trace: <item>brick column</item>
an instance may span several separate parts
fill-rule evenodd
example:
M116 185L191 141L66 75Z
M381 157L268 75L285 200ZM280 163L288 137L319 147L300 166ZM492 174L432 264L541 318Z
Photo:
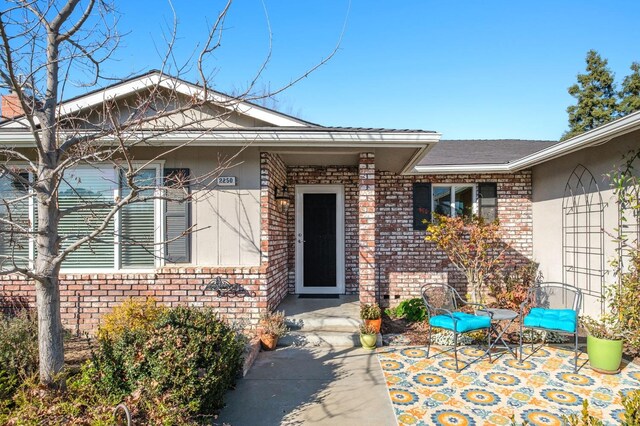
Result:
M361 303L371 303L376 302L376 286L375 273L376 269L375 258L375 235L376 217L375 194L375 157L373 153L361 153L359 161L358 200L359 269L359 297Z

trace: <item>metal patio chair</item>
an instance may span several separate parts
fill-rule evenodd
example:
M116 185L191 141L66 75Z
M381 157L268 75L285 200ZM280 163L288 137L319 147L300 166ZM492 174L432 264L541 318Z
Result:
M520 306L520 362L523 362L523 330L526 329L555 332L561 334L573 335L575 344L574 373L578 371L578 321L580 309L582 302L582 293L580 289L565 283L553 282L536 284L529 289L526 299ZM544 345L544 341L534 350L533 334L531 340L532 355Z
M429 341L427 351L427 360L429 357L432 332L432 327L445 329L453 332L454 338L454 343L453 348L456 365L456 372L460 371L457 354L458 340L458 335L473 331L487 329L487 338L488 348L491 346L491 334L489 331L491 324L491 314L484 305L480 304L466 302L453 287L446 284L426 284L421 287L421 294L429 315ZM459 309L464 306L475 306L480 308L485 311L483 316L462 312ZM487 354L491 363L491 354L488 349ZM446 353L452 349L445 350L439 353Z

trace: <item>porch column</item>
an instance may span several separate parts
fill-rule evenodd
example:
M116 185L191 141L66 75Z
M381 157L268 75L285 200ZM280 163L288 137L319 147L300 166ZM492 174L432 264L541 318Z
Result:
M362 152L359 159L358 204L359 259L359 298L361 303L371 303L376 302L376 287L375 273L376 269L375 258L375 230L376 222L375 191L375 157L374 153L366 152Z

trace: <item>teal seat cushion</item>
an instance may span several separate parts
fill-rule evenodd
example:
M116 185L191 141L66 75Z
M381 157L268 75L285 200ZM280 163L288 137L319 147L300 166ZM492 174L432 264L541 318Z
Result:
M526 327L537 327L556 330L560 330L573 333L576 331L576 322L577 320L576 311L571 309L554 309L532 308L529 314L524 318L523 325Z
M486 316L478 316L461 312L453 312L453 316L456 318L454 331L454 321L452 317L448 315L440 315L432 317L429 320L430 325L434 327L442 328L460 333L490 327L490 317Z

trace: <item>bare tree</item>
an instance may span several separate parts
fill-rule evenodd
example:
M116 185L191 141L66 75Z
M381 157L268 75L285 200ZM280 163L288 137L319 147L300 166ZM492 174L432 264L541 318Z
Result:
M211 90L208 62L221 44L224 23L232 1L223 2L191 64L173 64L176 24L167 39L168 48L159 71L150 76L135 97L117 101L105 99L97 105L75 110L62 101L66 85L73 81L91 86L108 81L101 68L118 47L120 36L116 30L118 16L114 5L106 0L8 0L0 16L0 78L23 114L13 121L28 132L33 141L31 149L0 145L0 171L11 183L12 196L1 200L0 236L6 248L0 258L1 274L23 274L35 283L39 329L40 381L57 386L57 375L63 367L63 333L60 310L59 274L62 263L78 250L96 247L115 238L158 255L156 246L167 242L138 241L121 234L113 224L118 213L130 206L159 199L175 202L187 202L192 195L180 190L187 180L204 188L213 186L221 172L235 163L235 155L221 159L217 168L202 176L173 176L172 182L158 182L157 176L148 176L144 172L152 163L191 144L213 130L212 123L224 123L244 102L270 98L296 83L327 62L337 52L337 46L328 56L281 87L255 95L254 89L270 58L270 48L254 77L243 92L228 98ZM73 172L80 166L96 170L103 164L110 164L116 172L114 186L118 187L117 196L101 197L77 189L80 176ZM184 131L190 135L171 147L163 148L150 159L137 163L134 153L137 148L153 145L154 139L178 131ZM74 215L83 217L84 232L61 229L61 222ZM199 76L197 87L180 80L179 73L187 69L195 70ZM61 201L61 191L73 194L75 202L71 204ZM35 206L34 218L24 214L25 202ZM35 241L35 258L24 249ZM173 77L163 71L171 62ZM199 113L206 108L216 115ZM184 232L194 232L195 226Z

